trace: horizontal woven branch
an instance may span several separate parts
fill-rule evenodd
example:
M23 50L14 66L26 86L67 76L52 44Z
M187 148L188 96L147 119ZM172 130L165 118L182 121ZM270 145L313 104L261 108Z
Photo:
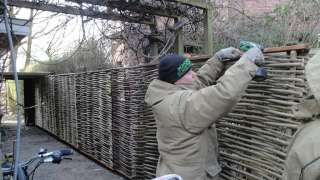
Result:
M99 161L108 167L131 179L149 179L154 178L158 157L156 134L156 125L152 111L144 102L145 93L150 82L157 77L157 65L130 68L112 69L103 71L58 75L50 75L38 84L36 90L37 101L43 104L37 112L36 125L56 135L63 140ZM290 111L292 106L302 101L308 91L305 84L304 66L308 58L306 57L275 56L267 55L266 60L266 67L269 73L269 78L263 82L252 82L233 111L217 122L220 158L219 159L223 170L221 174L221 179L281 179L284 171L284 162L288 151L288 147L295 133L299 128L300 122L295 119ZM198 68L203 64L197 62L193 67Z

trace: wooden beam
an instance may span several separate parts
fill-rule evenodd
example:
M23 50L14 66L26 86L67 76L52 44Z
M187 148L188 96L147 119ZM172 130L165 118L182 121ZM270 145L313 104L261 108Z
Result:
M49 75L51 73L49 72L18 72L18 78L19 80L30 79L37 79L45 77ZM7 80L13 80L14 78L13 72L3 72L3 78Z
M152 15L156 15L160 16L176 18L180 15L175 12L175 11L169 8L162 9L154 7L147 5L141 4L137 4L129 3L125 1L111 0L66 0L68 1L78 3L85 3L95 5L103 6L108 7L114 9L122 10L126 10L138 13L143 13Z
M176 2L187 5L192 6L203 9L209 9L210 7L210 2L204 2L207 0L166 0L164 1Z
M85 9L81 10L80 8L72 6L67 6L57 5L45 3L39 3L21 0L8 0L8 5L11 6L19 7L24 8L35 9L45 11L68 14L77 15L81 15L94 18L110 20L119 21L129 22L131 23L152 24L154 23L152 19L150 18L137 16L131 17L126 17L122 15L114 13L97 11L93 10L89 10Z
M182 28L178 30L174 33L176 33L175 46L175 52L178 54L183 55L184 53L184 47L183 36L183 32ZM175 20L175 22L176 24L179 20L177 17Z
M211 58L212 56L201 54L199 55L197 55L191 56L190 60L193 62L204 62Z
M266 53L273 53L286 52L291 51L295 50L293 51L305 50L309 50L310 48L309 44L297 44L299 45L283 46L279 47L275 47L265 48L263 52Z
M151 56L155 56L154 57L158 56L159 52L158 42L156 41L152 41L150 37L149 39L151 48ZM156 25L152 25L151 24L150 29L153 35L154 34L158 31L157 30Z
M213 19L213 10L210 8L205 10L204 27L204 33L205 41L204 46L205 52L207 55L212 56L213 54L213 23L212 25Z

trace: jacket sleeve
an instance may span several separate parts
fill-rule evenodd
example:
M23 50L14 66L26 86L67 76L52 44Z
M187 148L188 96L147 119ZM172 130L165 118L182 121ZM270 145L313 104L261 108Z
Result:
M184 128L188 131L192 133L201 133L204 129L209 127L217 120L223 116L231 110L237 102L241 94L247 87L249 83L252 79L258 67L253 63L245 59L241 59L228 69L222 77L218 80L216 85L210 86L197 91L187 91L182 94L180 100L181 109L180 109L182 117L181 117Z
M307 180L319 180L320 176L320 158L319 160L320 154L320 141L319 137L320 125L320 121L316 119L312 119L314 120L305 124L301 128L295 135L291 142L292 143L289 147L289 151L286 158L285 167L284 180L300 180L298 179Z
M224 67L223 63L218 60L216 56L214 56L211 58L198 70L196 78L193 85L195 89L199 89L212 85L217 79Z

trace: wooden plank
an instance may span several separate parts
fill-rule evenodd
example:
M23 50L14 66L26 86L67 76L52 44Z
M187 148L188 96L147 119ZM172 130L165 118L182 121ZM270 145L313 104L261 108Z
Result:
M18 72L18 78L19 80L30 79L34 79L41 78L45 77L51 73L49 72ZM13 72L3 72L3 78L7 80L12 80L14 79L13 74Z
M211 9L207 9L205 10L204 27L204 38L205 36L204 43L205 53L210 56L214 55L213 54L213 24L212 26L213 18L213 10Z
M286 52L296 50L294 51L305 50L309 50L310 48L309 44L297 44L299 45L283 46L279 47L275 47L265 48L263 52L266 53L273 53Z
M213 56L205 55L198 55L194 56L191 56L190 59L192 62L204 62L211 58Z
M160 16L177 18L178 17L180 13L169 8L162 9L148 5L140 3L135 3L123 1L115 1L97 0L66 0L68 1L78 3L85 3L95 5L104 6L113 9L124 10L128 10L133 12L150 14L152 15L156 15Z
M191 6L198 7L196 8L208 9L210 5L210 2L206 2L205 0L165 0L168 1L175 2L179 2L179 3Z
M68 14L77 15L81 15L94 18L112 20L117 21L121 21L133 23L148 24L154 24L153 19L151 19L147 17L138 16L134 17L132 16L128 18L120 14L115 13L111 12L106 12L91 10L81 9L77 7L65 5L66 6L52 4L48 3L42 3L32 2L21 0L8 0L8 5L11 6L40 10L45 11Z
M182 28L177 31L176 32L176 36L177 36L175 40L175 52L178 54L182 55L184 54L184 50L183 35ZM175 22L176 24L179 20L177 17L175 20Z

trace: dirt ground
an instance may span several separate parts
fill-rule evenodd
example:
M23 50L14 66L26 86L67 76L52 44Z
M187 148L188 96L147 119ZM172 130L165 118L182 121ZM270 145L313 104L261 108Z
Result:
M34 179L37 180L88 180L92 179L97 180L124 180L124 178L112 173L112 172L92 161L75 151L73 156L72 154L72 160L65 160L58 164L44 164L39 167L35 175ZM70 147L63 144L52 137L45 132L37 128L33 127L27 127L23 126L21 133L22 134L21 138L21 160L26 160L31 157L37 154L40 148L46 148L50 151L58 149L66 149ZM14 122L8 120L3 122L1 126L2 126L6 134L5 137L6 141L4 143L2 147L2 153L12 152L12 142L15 138L15 126Z

